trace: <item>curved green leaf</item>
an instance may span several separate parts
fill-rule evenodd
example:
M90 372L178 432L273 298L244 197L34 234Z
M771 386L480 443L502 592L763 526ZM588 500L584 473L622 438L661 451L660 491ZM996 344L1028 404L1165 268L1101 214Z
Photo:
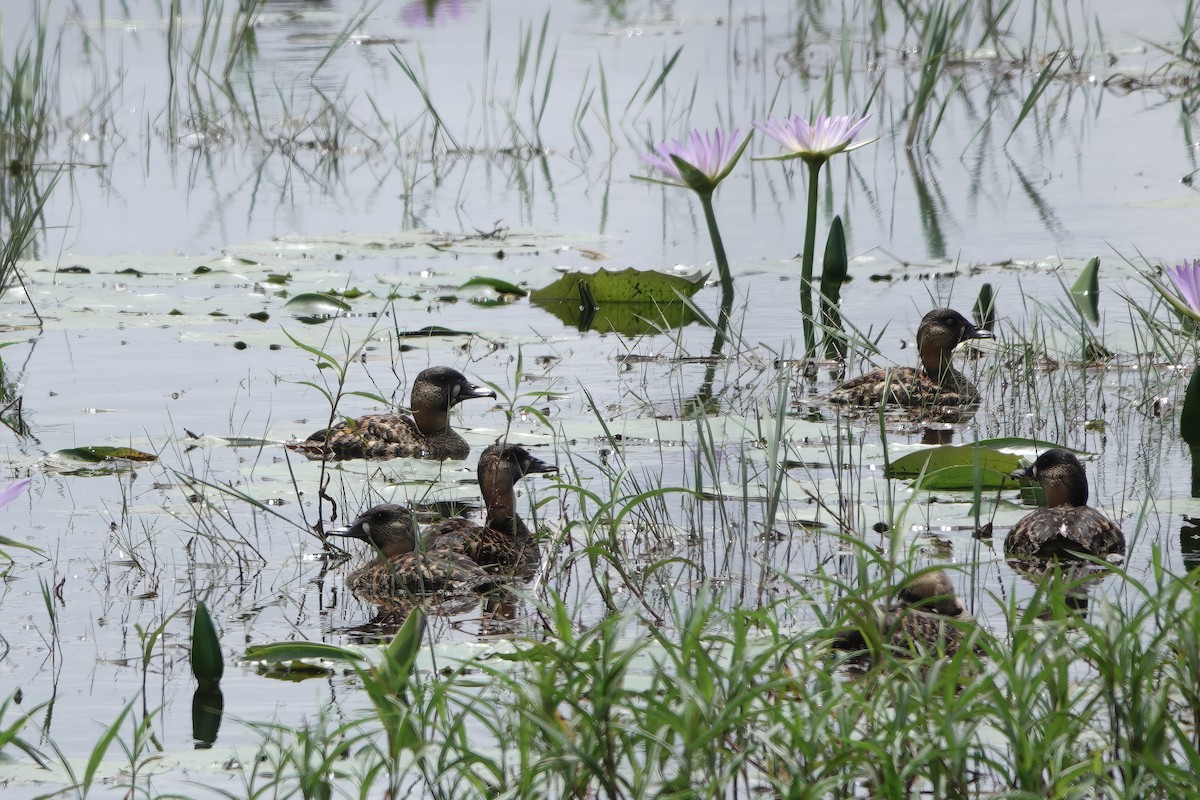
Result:
M1093 324L1097 324L1099 320L1098 312L1099 294L1099 286L1098 269L1100 261L1098 257L1093 257L1086 264L1083 271L1073 286L1070 293L1073 302L1082 315Z
M317 642L298 641L294 642L278 642L249 646L243 658L247 661L280 662L289 662L305 658L352 662L365 660L365 656L357 651Z
M306 292L294 296L285 303L285 307L295 312L311 314L327 314L350 310L351 306L341 299L331 294L319 292Z
M474 277L459 286L460 289L464 289L477 286L489 287L494 289L501 294L512 294L524 297L528 292L520 287L507 281L500 279L488 277Z
M107 446L92 446L88 447L72 448L56 451L52 456L68 460L80 461L87 463L99 463L109 459L120 459L132 461L152 462L157 460L157 456L130 448Z
M193 619L191 665L194 676L201 685L216 685L223 675L224 661L221 651L219 638L205 603L202 601L197 603Z
M702 288L710 273L688 277L658 272L629 268L622 271L612 271L601 269L594 273L569 272L548 286L529 292L531 301L539 303L562 301L577 302L580 291L579 286L580 280L586 282L596 303L677 303L680 296L690 297Z
M885 477L906 479L918 477L922 471L929 473L953 467L963 467L974 468L976 461L976 445L962 445L960 446L943 446L911 453L891 462L885 473ZM1021 464L1021 458L1015 454L1005 453L980 446L978 450L978 463L981 468L1007 474L1019 468Z

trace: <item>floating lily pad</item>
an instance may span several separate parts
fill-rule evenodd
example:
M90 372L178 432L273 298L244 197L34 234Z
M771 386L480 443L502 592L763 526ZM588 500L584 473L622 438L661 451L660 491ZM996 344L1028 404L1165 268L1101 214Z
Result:
M976 484L976 471L973 466L961 465L927 471L921 479L913 484L913 488L929 490L952 490L956 491L973 490ZM979 473L979 488L987 490L1018 488L1020 483L1017 479L1010 478L1008 473L989 468L980 468Z
M399 331L394 334L399 337L421 337L444 336L472 336L474 332L455 330L439 326L427 326L422 328L411 331Z
M501 279L486 277L474 277L459 286L460 289L464 289L478 286L489 287L494 289L501 294L516 295L522 297L529 293L526 290L507 281Z
M277 642L247 647L244 658L247 661L259 661L273 663L292 662L304 659L320 659L334 661L356 662L364 660L365 656L357 651L317 642L295 641L297 642Z
M92 446L88 447L73 448L56 451L52 456L65 460L89 463L101 463L110 459L118 459L131 461L148 462L157 461L157 456L130 448L107 446Z
M976 463L976 445L961 445L959 446L943 446L911 453L890 463L886 477L904 479L917 478L924 470L926 474L955 467L965 467L973 469ZM1005 453L983 447L978 447L978 463L980 468L1009 474L1021 466L1021 458L1015 454ZM973 481L963 488L973 488ZM951 488L946 485L938 488Z
M601 269L594 273L569 272L548 286L529 293L531 301L540 304L555 302L577 302L579 295L579 282L585 282L596 302L602 305L608 303L632 303L647 304L677 303L680 297L692 297L704 284L710 273L687 277L658 272L629 268L618 272Z
M306 292L297 295L288 300L285 307L297 314L317 315L322 314L330 315L350 310L351 306L341 299L331 294L320 292Z

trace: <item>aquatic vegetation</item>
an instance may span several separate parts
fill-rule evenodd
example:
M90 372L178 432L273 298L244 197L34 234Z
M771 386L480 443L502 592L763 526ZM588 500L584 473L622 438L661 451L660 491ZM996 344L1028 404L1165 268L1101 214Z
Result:
M1174 291L1152 276L1147 276L1148 280L1171 305L1183 316L1195 322L1200 322L1200 260L1194 260L1190 263L1185 261L1165 270L1171 282Z
M1186 260L1173 268L1166 270L1180 296L1194 314L1200 315L1200 260L1194 260L1189 264Z
M715 128L711 133L695 130L683 141L677 139L655 145L653 153L644 155L643 159L666 177L662 179L632 176L640 180L691 189L700 199L720 276L723 296L732 297L732 275L717 223L712 198L717 187L733 170L752 138L749 134L739 141L740 130L736 129L730 132ZM722 326L728 322L724 318L718 323Z
M1147 95L1189 91L1182 63L1167 77L1070 5L1009 3L985 18L972 3L809 5L792 31L795 8L771 1L753 15L636 14L622 4L564 4L530 19L452 2L362 7L133 1L114 19L105 4L70 6L61 45L8 48L8 98L41 141L5 160L13 262L30 301L52 304L47 335L34 334L9 295L3 417L18 388L41 401L5 452L11 476L40 472L38 501L5 507L6 534L44 547L3 566L1 661L11 692L0 708L5 787L29 794L250 797L1043 796L1188 796L1197 768L1196 507L1180 474L1197 413L1178 404L1197 341L1137 275L1150 261L1107 266L1103 316L1087 266L1082 305L1053 290L1120 221L1143 244L1185 252L1189 202L1133 203L1125 170L1086 170L1100 147L1151 128L1153 175L1186 175L1149 191L1189 193L1191 117ZM366 433L361 410L396 406L420 370L444 362L493 379L502 402L472 411L463 439L475 454L499 436L552 451L564 478L511 493L542 556L501 627L472 611L441 617L416 603L383 615L359 603L322 532L354 510L389 504L416 512L427 529L473 499L472 462L296 460L284 447L318 429ZM845 320L845 341L879 358L916 365L908 322L935 306L963 308L987 280L976 322L996 335L994 346L964 348L984 411L974 419L852 418L829 407L841 351L795 360L794 194L807 176L809 218L831 219L820 293ZM1006 562L995 542L1021 515L1006 463L1049 440L1095 453L1094 488L1130 531L1128 569L1034 577ZM886 652L861 676L826 634L873 620L912 575L941 569L977 623L974 644L941 659ZM681 263L690 275L710 245L721 270L721 313L703 311L710 287L684 279L655 296L688 310L607 327L586 325L585 273L642 291L628 265ZM766 120L754 128L782 146L781 167L734 171L749 141L735 124L789 106L823 116ZM91 443L157 459L87 479L46 457ZM530 311L523 291L562 279L568 324ZM643 164L658 183L697 192L705 216L676 192L632 192L625 176ZM867 117L828 117L834 108L869 109L885 144L858 154ZM192 692L188 662L207 683L223 669L222 694ZM388 36L420 11L425 25L411 42ZM735 316L727 246L736 256L743 315ZM73 171L43 206L35 200L63 164ZM837 166L805 175L793 159ZM814 291L811 252L801 299ZM1102 332L1109 357L1091 358ZM722 188L721 232L712 205Z
M854 150L876 140L854 141L854 137L870 119L870 115L858 118L848 115L832 116L820 115L812 122L801 116L797 115L783 119L769 117L766 122L755 121L754 125L781 145L785 152L772 156L757 156L755 160L783 160L802 159L809 168L805 234L803 245L800 289L805 351L806 358L815 354L815 337L813 321L812 282L816 242L816 226L818 210L818 179L822 167L833 155Z
M870 119L870 115L859 118L849 115L832 116L818 115L812 123L805 117L798 115L782 119L771 116L764 122L755 121L754 126L776 141L786 151L776 156L758 156L757 160L787 160L799 158L807 162L818 162L822 165L834 155L855 150L876 140L854 141L855 137Z

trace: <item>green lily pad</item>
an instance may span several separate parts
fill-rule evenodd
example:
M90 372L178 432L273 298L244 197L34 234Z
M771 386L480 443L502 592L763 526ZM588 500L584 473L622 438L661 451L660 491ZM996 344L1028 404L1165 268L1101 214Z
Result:
M503 294L516 295L522 297L529 293L526 290L507 281L501 279L486 277L474 277L459 286L459 289L464 289L479 286L494 288L498 293Z
M78 461L88 463L100 463L108 459L119 459L132 461L151 462L157 460L157 456L130 448L107 446L92 446L88 447L73 448L56 451L52 456L67 460Z
M294 312L308 315L325 314L333 314L344 311L348 311L352 308L348 303L331 294L319 292L304 292L293 297L285 303L285 307Z
M973 466L961 465L927 471L921 479L913 484L913 489L965 491L974 490L976 483L976 471ZM986 490L1018 488L1021 481L1009 477L1008 473L989 468L980 468L979 473L979 488Z
M445 336L472 336L474 332L455 330L435 325L433 326L427 326L411 331L401 331L394 333L399 337L422 337Z
M555 302L578 303L580 281L586 282L595 301L602 306L607 303L632 303L647 304L677 303L680 297L690 297L703 287L709 273L691 277L686 277L654 271L646 271L629 268L620 272L601 269L594 273L572 272L566 274L548 286L530 292L531 301L540 304Z
M923 470L926 474L954 467L963 467L974 468L976 461L976 445L961 445L959 446L943 446L911 453L892 462L885 476L889 478L909 479L918 477ZM979 446L978 451L979 466L983 469L1001 472L1007 475L1021 466L1021 458L1015 454L1005 453Z
M272 663L292 662L303 659L319 659L352 662L365 660L365 656L357 651L317 642L298 641L294 642L279 642L249 646L243 658L248 661L260 661Z

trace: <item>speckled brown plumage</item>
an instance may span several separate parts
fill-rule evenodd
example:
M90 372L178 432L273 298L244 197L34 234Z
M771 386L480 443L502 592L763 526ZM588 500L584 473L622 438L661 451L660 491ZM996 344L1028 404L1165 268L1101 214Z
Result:
M446 367L434 367L422 371L414 380L410 400L413 416L394 414L368 415L352 420L344 420L331 428L314 433L306 441L289 446L312 459L344 460L357 458L386 459L407 457L435 460L461 460L469 456L469 444L449 426L449 410L465 399L496 396L494 392L471 384L459 371Z
M1101 512L1087 505L1089 491L1086 472L1076 457L1067 450L1053 448L1042 453L1030 467L1014 471L1011 477L1037 480L1045 492L1048 507L1035 509L1012 527L1004 543L1006 556L1018 559L1043 559L1076 557L1082 554L1105 558L1124 556L1126 546L1125 538L1119 527Z
M897 593L895 603L875 608L875 614L856 627L840 631L833 636L833 646L838 649L867 653L876 637L885 646L904 653L923 652L937 652L951 657L960 649L974 621L957 596L947 575L941 569L922 573L906 583ZM874 626L869 637L864 630L864 626Z
M414 598L457 596L490 592L505 584L511 577L525 578L536 568L539 558L537 542L515 511L515 483L529 473L556 471L556 467L538 459L516 444L493 444L482 453L477 473L488 512L483 526L461 519L444 520L432 526L420 537L408 508L393 504L378 505L361 514L348 528L330 531L330 535L350 537L369 542L376 551L375 559L352 572L346 583L358 598L380 605L399 605Z
M486 518L482 526L463 519L443 520L426 529L423 539L425 548L430 551L445 550L462 553L491 574L506 573L524 577L535 569L540 557L537 542L515 510L516 502L515 485L524 475L557 471L557 466L539 460L519 445L498 443L490 446L481 454L477 474L482 495L486 505Z
M369 542L376 551L376 557L350 574L346 583L354 594L365 601L386 605L407 597L438 595L459 595L486 591L496 586L496 579L462 553L447 549L416 549L417 538L411 512L403 506L392 504L377 505L361 515L347 528L331 531L330 535L354 538Z
M957 312L947 308L939 308L925 315L918 328L916 340L921 366L875 370L837 386L829 395L829 402L862 407L878 406L881 401L906 406L953 406L979 402L978 389L951 364L953 350L961 342L969 339L992 338L992 334L979 329Z

